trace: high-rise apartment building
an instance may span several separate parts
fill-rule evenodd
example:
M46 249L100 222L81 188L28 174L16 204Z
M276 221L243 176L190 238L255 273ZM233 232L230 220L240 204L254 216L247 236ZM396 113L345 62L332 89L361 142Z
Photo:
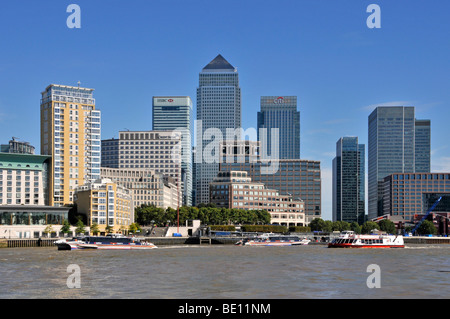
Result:
M175 130L181 133L181 173L183 185L183 205L192 206L192 188L193 178L192 155L192 135L194 122L193 115L192 102L190 96L153 96L152 121L152 129L159 131L164 130L171 131Z
M266 129L266 139L267 143L265 152L272 157L277 154L271 154L272 152L271 130L278 129L279 140L277 141L278 145L279 153L278 155L280 159L300 159L300 113L297 109L297 96L261 96L261 109L257 116L258 137L258 141L261 141L261 129Z
M387 176L394 173L413 173L417 170L430 170L426 163L430 160L430 134L429 130L431 122L422 120L415 120L415 107L377 107L370 115L368 121L368 175L368 218L370 219L383 215L383 179Z
M100 178L101 137L101 112L96 109L93 94L94 89L52 84L43 91L40 105L41 111L41 155L52 155L52 163L49 186L50 199L49 206L60 206L73 203L73 194L76 187Z
M358 137L341 137L336 144L336 156L333 160L333 206L332 217L333 221L356 222L361 225L365 222L365 144L358 144Z
M213 148L209 149L208 145L225 140L239 140L241 135L241 90L239 86L239 79L237 69L233 66L220 55L219 55L201 70L199 77L199 85L197 89L197 105L196 150L195 162L196 168L195 186L196 190L195 204L205 203L209 203L209 183L216 177L219 170L219 162L220 154L216 154Z

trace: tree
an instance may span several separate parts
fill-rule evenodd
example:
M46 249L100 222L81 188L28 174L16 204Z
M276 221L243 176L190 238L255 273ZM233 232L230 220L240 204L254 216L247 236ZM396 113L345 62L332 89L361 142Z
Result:
M395 224L391 221L386 219L382 220L378 223L378 224L381 230L386 232L390 234L395 234L396 232L396 228Z
M76 234L84 234L85 232L85 226L81 219L80 218L76 224L76 231L75 229Z
M70 233L70 224L68 220L66 220L68 219L64 220L63 224L60 230L60 232L64 234L64 235Z
M50 234L55 232L52 227L52 224L49 224L44 230L43 232L47 234L47 237L51 237L49 236Z
M417 230L417 233L421 235L429 235L427 234L435 235L437 232L437 230L432 221L424 220Z
M310 227L312 231L322 231L324 229L325 225L325 221L323 219L319 218L315 218L310 222L309 227Z
M108 224L105 228L105 232L108 234L113 232L113 228L112 226Z
M141 231L141 230L140 226L136 223L133 223L129 225L129 232L133 233L133 234L137 232L137 231Z
M380 229L378 224L375 222L371 221L367 221L362 225L361 229L361 233L366 234L367 234L371 233L374 229L378 230Z
M92 234L95 235L99 234L99 227L97 223L94 223L92 224L90 229Z
M350 225L350 230L354 231L355 233L360 234L361 232L361 226L356 222L352 222Z

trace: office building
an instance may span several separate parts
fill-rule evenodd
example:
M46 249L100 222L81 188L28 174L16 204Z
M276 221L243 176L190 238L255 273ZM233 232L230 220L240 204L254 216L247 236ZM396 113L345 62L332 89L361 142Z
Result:
M100 177L101 137L101 112L96 109L93 94L94 89L53 84L47 87L42 93L41 104L41 155L52 155L52 164L49 184L50 206L62 206L73 203L73 192L76 187L94 181Z
M406 222L410 222L414 221L415 217L424 215L434 204L441 195L444 199L436 206L433 212L450 212L450 173L396 173L386 176L383 180L383 214L397 217Z
M220 155L215 153L208 148L210 144L218 141L240 139L241 133L241 90L239 86L239 79L237 69L233 66L220 55L219 55L203 68L199 75L199 85L197 89L197 106L196 143L196 154L195 159L196 171L195 184L196 192L195 204L206 203L209 201L209 183L216 177L219 170L219 166L218 162Z
M88 224L91 228L93 224L98 224L100 233L105 233L107 225L109 225L113 233L124 233L134 221L134 207L131 192L127 189L114 183L109 179L97 179L99 180L77 187L75 191L74 201L77 206L77 213L85 215L87 218Z
M192 136L194 121L193 115L192 102L189 96L153 96L152 121L152 129L157 131L166 130L171 131L175 130L181 133L181 147L181 172L183 187L183 205L192 206L192 200L193 167L192 162Z
M431 171L431 120L417 120L416 118L415 125L415 173L426 173Z
M101 167L101 178L106 178L111 180L115 183L128 189L132 195L134 207L138 207L142 205L151 205L165 209L169 207L176 208L178 204L178 190L176 182L177 181L172 178L158 174L151 170L143 168L113 168Z
M267 143L265 152L269 155L273 156L271 147L272 143L271 138L271 130L277 129L279 138L278 142L279 155L277 156L281 159L300 159L300 113L297 109L297 96L262 96L260 103L260 111L257 115L258 141L261 141L261 129L266 129Z
M220 172L239 171L246 171L253 182L263 184L270 189L276 189L280 195L286 195L291 196L293 201L304 201L305 223L308 224L315 218L321 218L321 190L320 161L305 160L299 159L282 159L274 161L263 159L257 154L251 153L259 150L258 144L251 144L255 142L251 142L248 144L237 148L231 147L223 147L222 152L223 158L234 158L238 154L236 158L242 158L242 153L244 152L249 154L244 156L244 161L240 160L236 161L221 161L219 168Z
M181 133L174 131L119 131L119 153L118 168L123 169L139 169L147 171L151 171L155 173L174 180L177 186L179 196L177 201L181 207L182 203L182 197L183 183L181 179ZM109 159L103 159L106 161Z
M118 168L119 166L119 139L111 138L113 139L109 139L101 140L101 167Z
M358 144L358 137L341 137L336 144L336 156L333 160L333 206L332 217L333 221L343 221L351 223L356 222L361 225L365 222L365 144Z
M415 120L415 107L378 107L369 115L368 144L368 214L369 220L383 214L383 179L387 176L394 173L413 173L417 170L429 169L426 164L429 160L430 156L429 140L430 136L429 130L430 126L429 121Z
M300 200L293 200L291 196L284 195L280 195L278 191L273 189L267 189L263 183L253 182L246 171L229 171L227 172L219 172L217 177L210 183L210 202L215 204L218 207L222 207L232 209L255 210L265 210L271 215L271 224L287 226L305 226L304 202Z

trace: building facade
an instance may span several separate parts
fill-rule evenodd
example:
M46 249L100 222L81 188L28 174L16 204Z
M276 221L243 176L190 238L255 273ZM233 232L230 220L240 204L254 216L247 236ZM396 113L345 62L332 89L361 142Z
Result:
M118 167L121 169L139 169L152 172L163 175L165 177L170 178L176 183L179 195L179 205L182 205L183 188L184 186L181 177L181 133L174 131L119 131L119 154ZM106 157L105 161L109 161Z
M449 208L450 180L450 173L395 173L385 177L383 181L384 190L383 197L383 214L388 215L397 216L405 221L412 222L416 216L425 214L434 204L441 195L444 200L439 203L433 211L436 212L450 212Z
M258 141L261 141L261 129L266 129L267 145L265 146L267 154L272 156L276 156L276 154L272 154L271 130L276 129L278 130L279 140L277 141L279 153L278 156L281 159L300 159L300 113L297 109L297 96L262 96L260 103L260 111L257 115Z
M0 153L0 205L38 205L43 206L49 204L49 183L51 164L51 156L13 153Z
M126 231L130 225L134 222L134 207L132 194L129 190L113 182L109 179L99 179L95 181L78 187L77 186L75 194L75 203L77 206L78 213L87 216L88 225L92 228L92 224L97 224L100 232L106 232L107 225L112 228L112 232L117 233Z
M241 118L241 91L237 69L233 66L220 55L219 55L201 70L199 77L199 85L197 89L197 97L196 150L195 163L196 167L195 188L195 204L206 203L209 201L209 183L216 177L219 170L219 165L218 161L220 154L215 154L209 150L208 145L217 141L230 140L234 140L234 133L237 133L237 139L240 140Z
M183 197L182 199L183 205L192 206L192 200L193 167L192 160L192 135L194 122L192 104L191 98L188 96L153 96L152 121L152 129L158 131L162 130L177 131L181 133L181 161L181 172L183 187Z
M14 137L12 137L8 144L4 144L0 145L0 152L7 153L31 154L35 154L35 147L29 144L31 143L28 142L16 140L18 139Z
M118 168L119 166L119 139L111 138L113 139L109 139L101 140L101 167Z
M101 178L111 179L115 183L128 189L133 197L133 204L135 208L142 205L152 205L163 208L176 208L178 204L178 191L176 181L169 177L165 177L161 174L158 174L151 170L139 168L111 168L101 167Z
M332 217L333 221L343 221L351 223L356 222L361 225L365 222L365 145L358 143L358 137L341 137L336 144L336 156L333 160L333 208Z
M210 202L215 204L217 207L221 207L233 209L254 210L266 210L271 216L271 224L287 226L305 226L306 221L305 217L303 200L294 201L291 196L281 195L277 190L267 189L263 183L253 182L246 171L230 171L226 172L219 172L217 177L210 184Z
M271 162L263 160L258 160L257 162L233 163L228 163L224 162L220 164L220 172L239 171L246 171L253 182L263 184L268 188L278 190L279 194L291 196L294 201L304 201L305 223L308 224L315 218L321 218L321 180L320 161L304 160L279 160L275 162ZM275 166L273 170L267 168L271 166Z
M80 185L96 180L100 177L101 137L101 112L96 109L93 94L93 89L53 84L47 87L42 93L41 104L41 155L52 155L52 163L49 186L50 206L62 206L73 203L74 189Z
M415 119L415 107L378 107L369 115L368 132L368 213L369 220L383 214L383 179L387 176L393 173L413 173L417 170L423 170L428 168L424 163L429 161L430 156L429 137L429 130L430 126L429 122L424 126L428 128L422 131L424 121Z

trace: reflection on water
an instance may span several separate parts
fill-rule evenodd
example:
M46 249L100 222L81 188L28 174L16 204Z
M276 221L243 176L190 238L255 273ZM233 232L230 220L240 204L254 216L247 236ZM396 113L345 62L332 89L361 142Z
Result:
M97 251L93 250L59 251L55 248L21 248L0 250L0 271L1 285L0 298L213 298L233 299L238 298L278 299L287 298L450 298L450 246L411 246L404 249L329 249L325 246L314 245L297 247L245 247L213 245L209 246L171 246L145 251ZM72 264L79 265L81 272L81 289L69 289L66 284L68 276L67 267ZM369 264L378 264L381 270L381 288L368 288L366 282L371 272L366 272Z

